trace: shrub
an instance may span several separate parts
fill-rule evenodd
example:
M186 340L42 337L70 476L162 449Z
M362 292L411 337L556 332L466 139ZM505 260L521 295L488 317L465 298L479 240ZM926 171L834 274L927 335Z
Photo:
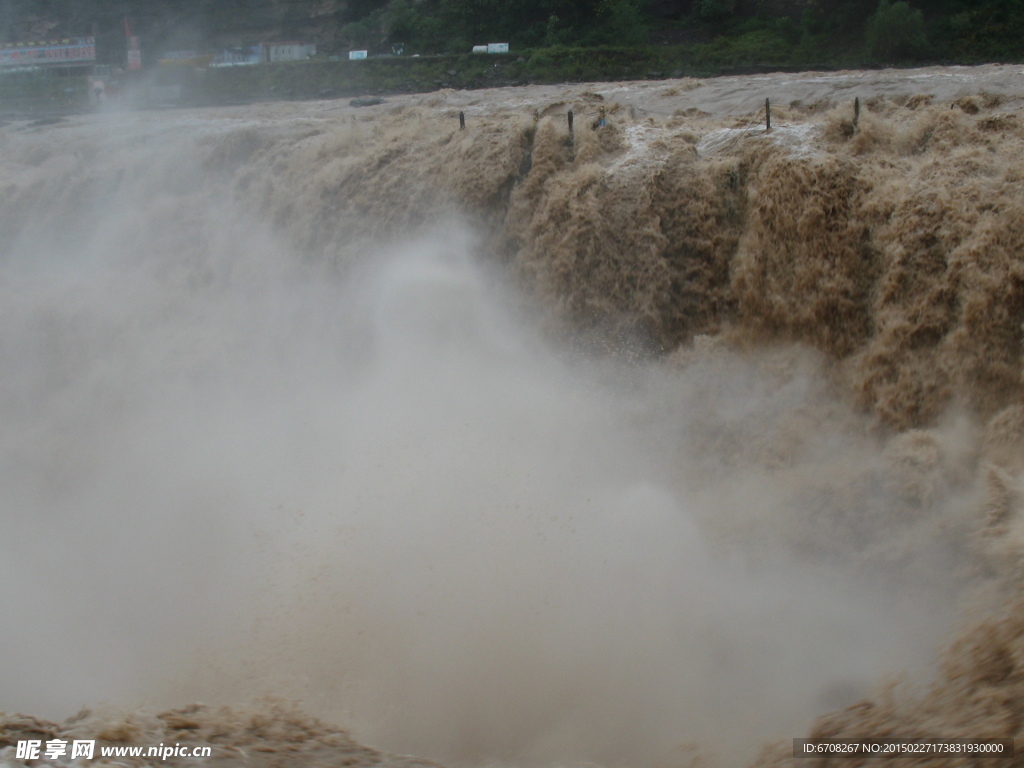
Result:
M710 43L693 45L694 62L700 66L721 67L782 65L788 63L791 53L791 47L783 37L770 30L758 30L734 38L719 37Z
M596 23L590 33L584 38L584 42L591 45L624 45L629 46L642 45L647 41L649 30L647 18L640 7L641 3L637 0L602 0L598 6Z
M700 0L697 6L700 17L709 21L720 21L728 17L734 11L735 0Z

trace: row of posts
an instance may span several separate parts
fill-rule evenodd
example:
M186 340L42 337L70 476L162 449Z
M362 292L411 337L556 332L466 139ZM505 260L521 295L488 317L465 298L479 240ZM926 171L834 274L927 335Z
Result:
M771 131L771 109L770 98L765 98L765 117L766 131ZM859 123L860 111L860 104L859 97L855 97L854 110L853 127L856 129ZM574 114L571 108L567 113L568 128L571 142L574 135ZM599 118L594 127L594 129L605 126L605 110L602 106L599 113ZM458 115L461 130L465 130L466 125L464 112L460 111Z
M602 127L606 124L606 115L605 108L601 107L599 111L599 116L594 125L595 129ZM571 108L567 114L568 126L570 137L572 137L574 132L574 114ZM460 130L465 130L466 126L465 113L461 110L458 115ZM535 116L536 118L536 109Z

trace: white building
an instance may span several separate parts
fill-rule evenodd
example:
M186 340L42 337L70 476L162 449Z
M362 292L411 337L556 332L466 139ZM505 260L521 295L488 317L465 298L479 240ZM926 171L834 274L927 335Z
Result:
M309 59L317 52L315 44L296 42L270 42L262 44L263 50L263 61L268 62L303 61Z

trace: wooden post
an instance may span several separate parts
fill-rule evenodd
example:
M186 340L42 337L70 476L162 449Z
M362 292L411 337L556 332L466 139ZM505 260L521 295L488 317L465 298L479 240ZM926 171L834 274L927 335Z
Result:
M769 98L765 98L766 120L766 130L769 131L771 130L771 123L770 102Z
M465 116L463 111L460 111L459 113L460 129L463 130L465 129Z
M860 106L859 97L855 97L853 125L855 129L858 126L860 113Z
M571 108L567 113L568 131L569 133L567 142L568 156L571 163L575 158L575 151L574 144L575 140L574 135L574 113Z

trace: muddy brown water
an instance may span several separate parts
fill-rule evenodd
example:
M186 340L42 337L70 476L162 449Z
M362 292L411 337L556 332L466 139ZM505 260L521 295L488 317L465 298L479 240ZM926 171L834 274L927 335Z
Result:
M482 765L781 765L794 737L1015 737L1021 728L1021 485L1024 439L1020 352L1024 334L1023 69L996 65L500 89L401 96L361 109L342 101L70 116L49 126L14 120L0 127L0 488L0 593L6 641L0 660L0 710L0 733L0 759L15 766L18 739L94 738L105 744L209 743L215 765ZM771 98L773 130L764 131L764 98Z

